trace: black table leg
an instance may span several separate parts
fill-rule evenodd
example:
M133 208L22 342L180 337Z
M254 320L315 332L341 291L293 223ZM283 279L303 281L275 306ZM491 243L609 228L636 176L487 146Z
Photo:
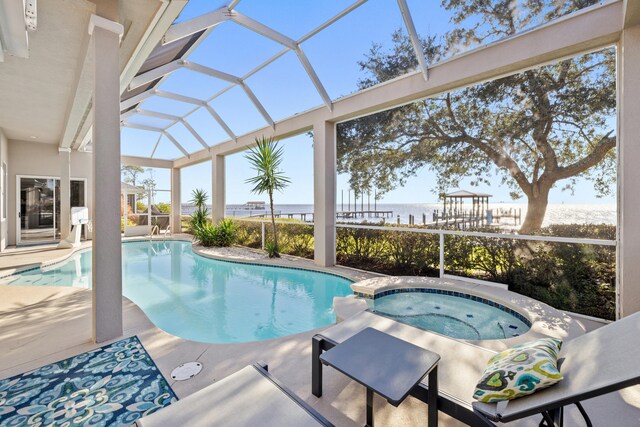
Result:
M372 427L374 426L373 419L373 397L374 391L368 388L367 387L366 394L366 426L364 427Z
M428 408L428 427L437 427L438 425L438 379L437 364L431 371L428 375L428 394L427 398Z
M323 367L320 358L321 353L322 355L322 347L321 338L314 336L312 339L312 394L317 397L322 397L322 381Z

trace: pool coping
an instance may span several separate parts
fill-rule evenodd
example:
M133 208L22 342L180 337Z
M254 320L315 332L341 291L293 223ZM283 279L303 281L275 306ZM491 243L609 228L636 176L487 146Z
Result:
M553 337L567 341L585 333L585 328L568 314L539 301L503 288L447 278L438 278L407 276L388 276L377 278L368 279L352 284L352 289L357 296L366 295L374 297L389 291L411 289L433 289L462 294L494 302L514 311L527 319L531 325L530 330L516 337L494 340L460 340L486 348L500 350L504 344L508 347L544 337Z
M151 240L156 243L161 243L165 240L179 241L191 244L192 251L197 256L223 262L279 268L287 268L293 270L302 270L336 277L348 281L349 285L361 279L362 275L375 276L380 274L339 266L338 268L344 268L348 272L334 272L331 268L315 267L312 260L286 255L276 260L267 259L263 260L246 260L217 256L204 252L207 248L195 243L190 235L183 234L174 236L160 237ZM127 301L137 307L152 324L156 328L163 333L174 338L200 345L215 346L225 346L244 345L252 343L277 341L304 334L315 333L335 325L335 321L326 325L318 326L306 331L300 331L288 335L253 341L224 343L212 343L186 338L170 333L154 323L139 305L124 295L122 295L123 301ZM35 263L19 267L0 270L0 279L30 271L51 267L66 262L73 256L92 249L92 241L85 241L79 246L71 249L62 256L39 263ZM149 238L136 236L122 239L122 244L131 243L149 242ZM46 286L50 288L56 288L86 290L86 288L61 286ZM16 285L0 283L0 289L5 286L12 287L20 287L24 285ZM261 254L262 252L249 248L237 246L239 248ZM296 260L299 264L305 262L312 265L292 265Z
M277 267L321 273L330 275L349 280L352 284L362 280L362 276L381 277L387 277L376 273L370 272L342 266L324 267L315 265L312 260L305 258L288 255L283 255L279 258L245 259L235 257L233 258L227 256L211 253L211 249L194 243L192 247L193 252L198 255L204 257L225 262L254 265ZM252 252L257 254L261 252L243 246L242 249Z
M48 267L65 261L75 254L84 250L88 249L92 246L90 241L86 241L76 248L71 248L68 252L59 257L48 260L47 261L37 262L16 267L11 267L0 269L0 279L40 268ZM57 250L53 246L51 250ZM11 256L9 253L3 256Z
M254 259L244 259L240 257L232 257L211 253L211 249L197 244L190 235L182 234L177 235L151 239L155 242L168 240L175 241L182 241L191 243L194 254L207 258L225 262L254 265L268 266L286 268L316 272L332 275L354 282L361 280L365 277L385 277L381 274L343 266L323 267L315 265L312 260L285 254L281 258L273 259L268 258ZM12 268L11 267L0 270L0 279L29 271L46 268L64 262L76 254L92 248L92 241L84 241L81 245L56 258ZM122 238L122 243L151 241L149 239L137 236ZM237 246L243 250L262 255L262 252L243 246Z
M48 267L64 262L76 254L92 248L92 240L85 240L77 247L71 248L64 254L59 257L40 262L36 262L16 267L9 267L0 270L0 279L25 272ZM142 241L148 241L149 239L138 237L122 237L122 243ZM177 236L175 238L167 237L166 240L188 240L183 237ZM51 246L51 250L56 250L56 247ZM11 254L7 254L3 256L11 256ZM30 246L29 248L38 247L36 246ZM154 241L158 241L160 239L153 239Z

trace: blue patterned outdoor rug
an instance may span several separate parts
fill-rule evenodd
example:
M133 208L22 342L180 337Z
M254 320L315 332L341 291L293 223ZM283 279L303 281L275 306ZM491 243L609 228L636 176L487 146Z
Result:
M109 345L0 381L0 427L11 426L58 426L63 427L86 426L128 426L140 418L176 401L177 397L137 337L133 336Z

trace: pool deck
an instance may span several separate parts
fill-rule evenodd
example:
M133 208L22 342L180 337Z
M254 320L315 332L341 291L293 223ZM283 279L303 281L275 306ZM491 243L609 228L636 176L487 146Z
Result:
M70 249L58 249L56 245L48 245L25 247L17 248L13 247L9 248L0 255L0 276L4 276L35 267L43 266L63 260L71 255L78 250L91 247L91 242L84 241L80 248Z
M544 337L554 337L564 341L572 339L585 333L586 329L581 322L574 319L568 314L539 301L511 291L501 286L495 286L464 281L447 278L443 279L427 277L405 276L367 278L351 285L353 291L365 295L372 296L387 291L396 290L425 288L430 289L441 289L479 297L497 303L522 315L530 322L530 329L521 335L501 340L465 340L475 345L497 351L501 351L509 347Z
M325 370L324 395L318 399L310 394L311 362L311 337L323 328L294 335L265 341L236 344L210 344L193 342L173 336L155 327L139 307L123 296L124 324L124 336L137 335L167 379L175 366L187 361L200 361L204 366L202 373L186 382L170 382L179 397L183 398L257 360L267 361L273 374L337 426L358 426L364 424L365 406L364 388L331 369ZM0 340L2 351L0 359L0 378L6 378L109 343L95 344L91 342L91 291L87 289L54 287L29 287L0 285ZM621 426L640 425L640 387L633 387L622 391L587 401L585 406L596 426ZM377 424L387 426L425 425L426 406L411 397L396 409L377 396L374 405ZM284 257L279 260L262 259L259 252L233 249L227 254L227 250L203 251L203 255L214 257L230 257L236 261L270 263L301 268L314 268L311 261L293 257ZM16 264L21 267L53 262L68 255L54 249L40 250L16 250L9 256L0 256L0 263L7 270L15 267L8 261L15 256ZM327 270L340 275L352 275L357 278L374 275L342 267ZM575 411L569 410L567 416L566 426L582 426L583 422L577 421ZM461 424L441 414L441 425L452 426ZM538 425L534 420L508 424L516 426Z

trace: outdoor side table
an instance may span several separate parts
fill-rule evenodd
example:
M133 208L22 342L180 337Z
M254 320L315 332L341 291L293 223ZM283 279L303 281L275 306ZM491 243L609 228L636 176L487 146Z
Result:
M373 392L385 398L388 402L397 407L428 374L428 426L436 427L438 422L437 400L438 396L437 375L437 365L440 359L439 355L372 328L367 328L324 353L320 357L321 362L334 368L350 378L365 386L367 390L366 397L367 406L366 415L367 426L373 427Z

